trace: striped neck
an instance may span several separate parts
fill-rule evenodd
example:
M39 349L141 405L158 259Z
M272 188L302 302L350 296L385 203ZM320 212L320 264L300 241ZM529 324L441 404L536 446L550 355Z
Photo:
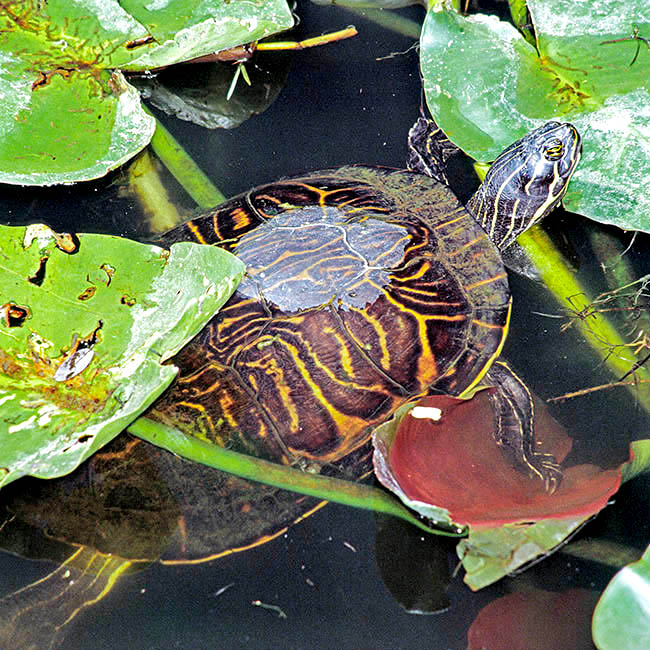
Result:
M467 207L484 229L497 248L504 250L513 243L520 234L533 225L559 204L566 190L568 182L580 158L581 142L579 134L571 124L565 123L549 122L508 147L491 166L482 184L469 201Z

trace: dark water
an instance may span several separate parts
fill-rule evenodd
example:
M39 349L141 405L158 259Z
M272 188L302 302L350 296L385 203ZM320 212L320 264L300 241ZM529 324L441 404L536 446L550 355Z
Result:
M438 602L448 601L445 611L428 617L406 613L391 592L407 559L398 555L402 545L413 560L424 544L368 513L330 505L266 545L204 564L185 566L153 566L120 579L107 597L76 616L57 647L69 649L198 648L466 648L468 628L483 607L506 594L541 589L552 591L582 589L598 594L614 573L612 568L559 553L524 574L474 594L462 583L462 571L439 591ZM419 113L420 91L414 38L397 35L341 10L322 9L303 1L296 40L355 23L361 33L353 40L292 55L287 81L277 101L268 110L231 131L211 131L156 113L218 187L228 196L282 176L349 163L404 165L407 131ZM542 398L612 380L574 327L562 333L561 327L570 319L540 285L514 277L515 310L505 354ZM147 233L139 204L119 191L123 176L118 172L103 180L70 188L29 189L3 188L2 203L8 224L45 221L56 229L104 232L140 237ZM631 394L606 392L553 407L553 414L575 435L575 459L613 465L625 459L628 440L647 437L648 419ZM641 550L646 545L650 528L646 512L650 487L647 478L638 478L623 487L614 504L581 531L581 536L604 539ZM594 229L577 216L558 214L549 220L553 235L571 250L582 279L596 294L606 289L589 244ZM54 565L0 552L0 596L44 576ZM452 543L436 542L437 555L423 560L445 576L455 567ZM648 242L642 236L629 254L640 274L647 272ZM576 616L575 626L588 634L589 618ZM418 7L400 13L418 21L423 12ZM286 619L275 610L253 605L254 600L280 607Z

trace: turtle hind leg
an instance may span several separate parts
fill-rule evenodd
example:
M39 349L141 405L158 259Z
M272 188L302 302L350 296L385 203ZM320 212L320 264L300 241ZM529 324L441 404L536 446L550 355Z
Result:
M547 492L554 493L562 479L562 470L552 454L537 451L534 433L534 407L531 394L521 379L503 361L496 361L487 373L487 382L497 388L489 394L494 413L495 435L496 442L513 461L517 468L539 478L543 481Z

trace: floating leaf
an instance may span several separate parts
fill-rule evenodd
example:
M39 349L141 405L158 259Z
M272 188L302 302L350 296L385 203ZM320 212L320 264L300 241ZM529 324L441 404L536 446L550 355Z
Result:
M563 202L567 208L603 222L650 232L650 195L639 190L650 175L650 53L644 41L634 40L635 28L642 37L650 37L650 7L646 0L633 0L628 3L561 0L529 0L528 4L537 36L537 50L510 24L482 14L464 17L454 12L429 10L421 36L421 60L427 103L441 127L458 146L479 161L493 160L507 145L550 118L573 122L583 137L583 156ZM637 46L641 48L636 61L631 65Z
M427 505L445 509L455 524L475 527L488 527L560 517L584 517L600 510L620 485L621 468L605 470L593 465L582 465L565 468L559 488L552 494L547 493L542 482L519 471L511 465L496 443L492 434L493 415L487 391L482 390L469 400L440 396L427 397L418 403L419 408L439 408L442 413L439 421L414 418L407 409L398 415L399 425L389 434L390 429L379 427L375 434L375 442L382 439L388 452L387 463L393 478L412 507L427 516ZM540 449L553 454L559 462L565 457L571 446L570 440L559 424L551 418L543 404L536 402L536 436L541 444ZM378 478L383 481L383 468Z
M592 629L594 641L600 650L633 650L650 647L650 547L648 547L640 560L621 569L612 580L602 595L594 613Z
M170 251L116 237L100 235L59 236L44 226L23 227L0 227L0 410L0 486L28 473L43 478L66 474L122 430L163 391L177 374L174 365L161 365L197 333L233 291L244 269L238 259L218 248L185 243L175 244Z
M539 556L550 552L587 519L602 509L620 485L622 468L602 469L594 465L580 465L564 468L562 482L553 494L546 493L542 482L519 471L508 462L493 438L493 415L488 390L481 390L471 399L464 400L445 396L432 396L398 410L393 418L376 429L373 436L375 472L379 480L408 506L439 524L469 528L469 538L459 543L458 550L467 574L465 580L474 590L490 584ZM570 440L559 424L551 418L543 404L536 401L535 427L540 451L551 452L560 463L566 457L571 445ZM415 418L412 413L416 408L420 410Z
M101 176L124 162L147 145L153 134L154 120L141 109L138 92L127 83L118 69L137 71L168 65L261 38L292 26L293 18L285 0L265 0L261 2L230 2L226 0L176 0L160 3L143 0L78 0L71 4L68 0L31 1L15 0L3 4L0 23L0 182L35 185L80 181Z

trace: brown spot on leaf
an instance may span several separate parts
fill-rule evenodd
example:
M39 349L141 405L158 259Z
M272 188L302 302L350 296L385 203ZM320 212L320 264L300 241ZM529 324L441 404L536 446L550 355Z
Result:
M149 35L148 36L132 40L126 43L125 46L127 50L132 50L147 44L154 42L154 38Z
M56 247L62 251L69 254L75 254L79 250L80 242L76 234L72 233L53 233L56 243Z
M26 320L31 317L31 310L26 306L17 305L15 302L8 302L0 307L0 312L6 326L9 327L21 327Z
M93 297L96 291L96 287L94 286L88 286L77 298L78 300L83 301L89 300L89 299Z
M68 79L72 74L73 70L59 67L53 70L44 72L39 71L37 80L33 82L32 87L33 91L48 84L52 78L56 75L63 77L64 79Z
M107 276L106 284L107 288L110 284L112 280L112 278L115 272L115 268L109 264L107 263L103 263L99 268L105 272Z
M41 286L44 280L45 276L46 266L48 259L48 255L44 255L40 260L39 268L33 275L27 278L28 281L36 286Z

